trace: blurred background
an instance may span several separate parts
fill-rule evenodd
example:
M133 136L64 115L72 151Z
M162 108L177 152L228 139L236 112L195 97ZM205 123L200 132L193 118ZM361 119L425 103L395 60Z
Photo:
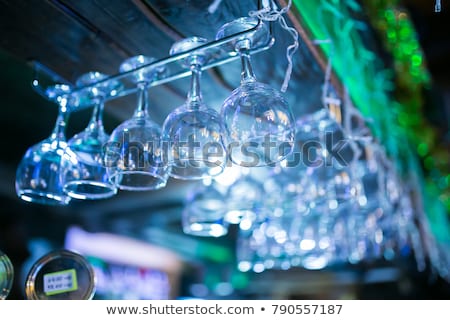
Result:
M318 232L308 217L298 215L299 202L320 217L337 208L332 205L323 210L314 210L306 191L327 181L305 167L252 169L230 168L220 178L194 182L170 179L164 189L145 192L121 191L110 199L90 201L72 200L68 206L48 206L25 202L17 197L14 185L17 166L28 148L49 136L58 112L56 104L39 95L31 86L35 73L30 61L37 61L72 83L85 72L94 71L115 75L124 59L140 54L163 60L174 42L190 36L201 36L212 41L221 25L258 9L258 1L204 0L138 0L108 1L33 0L29 1L0 1L0 89L2 150L0 164L0 248L12 261L16 273L8 299L25 299L24 284L28 271L39 258L52 250L66 248L82 253L94 267L97 280L96 299L450 299L449 157L450 71L449 5L444 1L405 0L401 1L323 0L293 1L285 20L299 33L299 46L293 57L292 75L285 96L304 134L323 109L329 111L337 136L366 130L382 151L379 166L393 167L398 187L383 191L390 202L388 210L377 201L375 219L352 225L348 223L359 211L353 207L343 209L321 237L335 244L332 253L317 244L327 255L326 262L316 257L313 264L306 263L312 251L304 241L310 232ZM213 190L227 209L232 204L246 204L245 210L279 212L288 220L277 220L277 227L266 221L250 232L244 223L230 225L226 235L218 238L193 236L183 233L182 214L197 198L206 199ZM257 80L281 88L287 66L286 49L293 41L292 35L276 21L272 24L275 44L270 48L251 57ZM241 62L235 60L203 72L202 91L205 102L218 110L231 91L239 85ZM150 113L153 120L161 125L171 111L185 101L189 83L187 77L149 88ZM131 117L137 102L135 94L107 101L104 116L105 129L109 133L123 121ZM69 138L86 127L93 109L85 108L71 113L66 133ZM331 63L328 100L322 100L327 63ZM353 233L360 235L352 252L346 241ZM355 150L346 145L343 156L355 160ZM359 241L370 236L376 240L362 249ZM288 242L300 247L300 253L290 254ZM284 8L289 1L276 1L273 8ZM303 231L292 234L292 229L298 221ZM367 152L363 142L357 140L356 146ZM345 183L346 175L333 173L334 182L338 175ZM373 158L364 152L363 161ZM240 181L246 181L247 185L236 187ZM265 239L258 242L260 232Z

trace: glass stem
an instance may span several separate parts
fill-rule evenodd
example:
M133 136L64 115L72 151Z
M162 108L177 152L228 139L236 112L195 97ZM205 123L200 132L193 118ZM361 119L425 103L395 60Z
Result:
M66 139L65 133L66 131L66 126L69 112L67 112L67 100L65 100L65 98L61 98L63 99L60 103L60 107L59 110L54 129L53 130L51 136L50 135L51 140L60 141L65 141Z
M240 54L242 67L241 76L241 82L242 84L256 81L256 78L253 72L250 56L249 49L246 47L242 47L238 49Z
M192 64L190 68L192 73L190 90L188 93L188 104L192 107L194 107L200 105L202 101L202 96L200 88L201 69L201 65L196 63Z
M96 131L103 130L103 118L104 102L104 98L99 98L94 108L90 121L88 125L88 130L92 131Z
M146 82L141 82L137 84L138 90L139 88L138 99L138 103L137 108L134 114L135 117L144 117L147 115L148 109L148 83Z

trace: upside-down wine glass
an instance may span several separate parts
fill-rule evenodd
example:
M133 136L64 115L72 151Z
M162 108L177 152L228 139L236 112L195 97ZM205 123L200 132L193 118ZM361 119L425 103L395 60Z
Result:
M212 49L193 52L194 53L182 61L183 66L190 69L192 74L190 89L185 103L170 113L163 125L163 138L166 145L164 149L168 151L167 158L170 169L170 176L177 179L190 180L195 180L220 174L226 166L226 150L222 139L223 127L219 113L204 103L200 88L200 81L202 66L206 63L213 53ZM208 43L207 39L196 37L191 37L177 42L171 47L170 54L175 55Z
M226 221L231 224L238 224L241 229L250 229L255 222L264 218L263 210L262 206L264 197L264 192L262 184L251 176L248 167L241 171L241 177L234 182L228 189L226 193L227 211L225 217Z
M162 162L161 139L161 127L150 118L148 108L148 89L151 82L156 79L164 69L161 67L150 68L152 67L137 69L156 61L153 58L140 55L128 59L121 64L120 69L121 72L129 72L136 70L133 74L133 81L137 84L139 97L137 107L131 119L127 120L114 129L104 150L104 162L108 169L109 178L120 189L125 190L142 191L159 189L165 187L168 177L168 167Z
M49 205L67 205L71 198L64 193L60 175L60 166L61 158L67 145L65 133L68 110L68 95L71 90L70 86L62 84L58 84L49 88L46 92L49 98L55 101L59 104L59 110L55 126L50 136L42 141L29 148L26 152L20 163L16 172L15 186L17 195L24 201Z
M213 182L210 186L206 186L202 183L196 186L187 196L182 214L182 224L184 233L195 236L214 237L218 237L226 235L228 232L229 223L225 220L225 216L227 207L224 195L221 191L217 184Z
M103 121L103 111L106 96L119 91L122 85L119 81L113 80L98 84L81 90L74 94L80 99L84 99L95 104L91 118L86 128L81 132L72 137L69 141L63 156L61 165L64 185L64 190L70 197L78 199L102 199L111 197L117 193L117 186L109 180L106 168L103 164L102 157L104 145L108 142L109 136L104 130ZM90 72L83 75L76 81L76 85L80 87L92 85L108 77L107 75L97 72Z
M235 20L222 26L216 35L216 39L221 39L257 27L253 32L249 32L233 41L234 48L241 58L242 65L241 80L240 86L234 90L224 102L221 109L221 114L224 124L229 155L231 161L241 166L256 167L271 165L284 159L292 152L295 135L295 125L294 116L287 102L279 91L267 85L257 81L252 69L250 57L250 48L270 42L270 34L267 27L263 22L253 18L246 17Z

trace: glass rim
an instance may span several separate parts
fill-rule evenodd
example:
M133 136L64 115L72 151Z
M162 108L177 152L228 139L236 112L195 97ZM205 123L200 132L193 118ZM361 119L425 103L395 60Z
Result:
M51 193L43 191L39 191L31 189L25 189L21 188L17 190L17 194L19 198L27 202L34 203L49 205L67 205L70 201L70 197L63 193L59 194Z
M109 175L109 180L115 184L118 188L122 190L135 191L147 191L156 190L162 188L166 184L168 180L166 176L145 171L135 170L137 171L129 170L117 170L119 171ZM149 186L132 186L128 184L114 183L115 179L121 178L126 175L133 176L137 175L153 177L160 182L157 184L153 184ZM160 183L164 183L161 187Z
M68 182L64 185L63 190L69 197L82 200L95 199L101 199L111 197L117 193L117 187L114 183L110 182L103 182L92 180L75 180ZM100 192L77 192L76 189L79 186L92 186L97 188ZM71 189L72 185L76 188Z

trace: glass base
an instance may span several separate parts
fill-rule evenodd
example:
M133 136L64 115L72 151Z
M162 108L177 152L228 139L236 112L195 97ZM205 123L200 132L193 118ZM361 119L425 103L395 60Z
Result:
M219 30L216 35L216 40L218 40L235 35L242 32L248 31L255 28L253 31L245 33L241 36L238 37L233 41L231 43L235 49L239 42L246 41L250 42L248 49L252 48L261 47L266 45L270 43L271 37L268 26L264 23L255 18L249 17L242 17L226 24L222 26Z
M170 50L170 56L183 53L207 44L208 44L208 40L204 38L196 37L194 36L175 42L172 46ZM194 52L186 58L180 60L181 65L186 68L190 66L195 63L202 65L206 63L213 55L218 53L219 50L216 48L207 48L209 49L198 50Z
M141 68L141 69L133 73L132 81L136 83L145 82L150 82L156 79L159 75L165 71L165 67L161 66L154 68L156 67L142 68L142 67L150 64L156 61L155 58L142 55L137 55L139 56L132 57L124 61L119 67L119 71L123 73L128 72Z
M79 99L83 99L92 100L91 103L97 98L116 94L123 89L123 84L117 80L103 81L111 76L98 72L94 71L93 72L89 72L82 75L76 80L76 87L82 87L93 86L85 90L80 91L82 92L77 92L76 95Z

